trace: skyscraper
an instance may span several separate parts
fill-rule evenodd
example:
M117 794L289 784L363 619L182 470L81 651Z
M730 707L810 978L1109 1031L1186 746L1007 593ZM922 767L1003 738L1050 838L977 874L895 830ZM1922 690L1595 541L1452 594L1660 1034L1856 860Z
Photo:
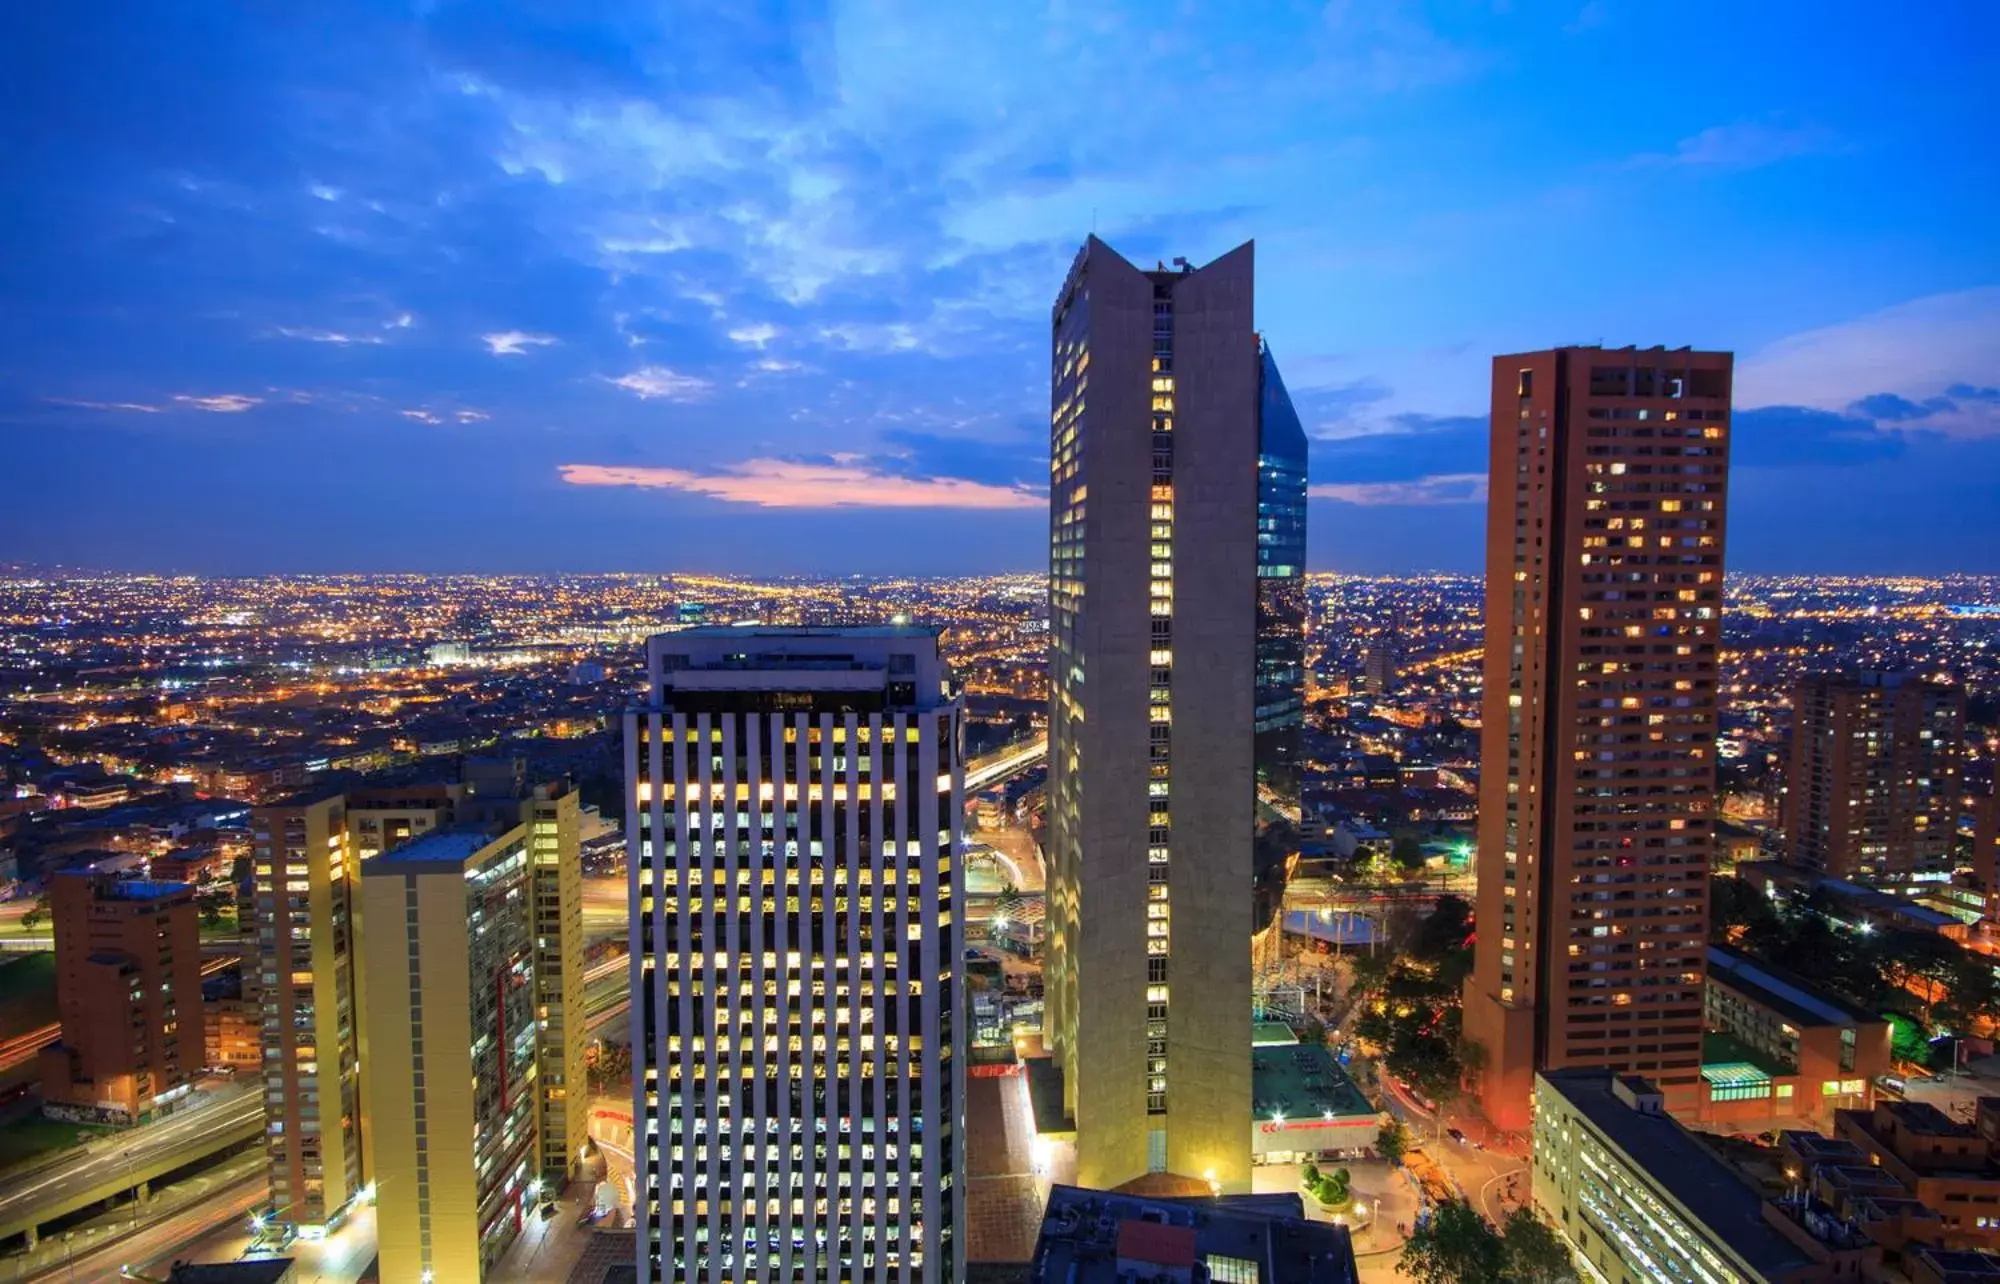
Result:
M1966 702L1962 688L1902 673L1865 673L1809 675L1796 685L1782 824L1788 862L1838 878L1880 882L1948 879L1953 868Z
M1253 857L1253 926L1273 948L1280 942L1276 925L1288 870L1299 849L1297 826L1302 818L1301 767L1304 734L1306 603L1304 580L1306 555L1308 442L1268 344L1261 345L1260 366L1257 524L1257 584L1255 710L1255 770L1259 801Z
M942 665L936 630L908 627L823 629L708 626L654 637L647 646L651 704L625 714L637 1169L637 1265L641 1281L880 1278L937 1284L962 1278L964 1017L955 1000L963 948L963 874L957 858L962 803L961 706Z
M1304 722L1304 683L1306 616L1304 581L1306 555L1308 440L1267 343L1261 345L1260 362L1257 522L1257 573L1255 759L1259 793L1296 825L1300 817L1300 759Z
M1503 1128L1525 1127L1535 1070L1590 1066L1645 1073L1676 1107L1699 1102L1707 883L1716 807L1716 711L1732 358L1729 353L1572 347L1494 359L1475 968L1464 993L1465 1034L1486 1052L1479 1090L1487 1117Z
M382 1278L434 1284L481 1280L518 1235L538 1193L541 1164L534 923L528 825L437 829L368 861L360 876L358 962L366 977L368 1062L363 1093L371 1124L371 1165L385 1191L376 1216Z
M1078 1184L1110 1188L1156 1170L1213 1177L1228 1191L1249 1188L1250 1072L1248 1037L1257 656L1260 353L1253 325L1253 246L1248 242L1206 266L1141 271L1093 236L1082 247L1056 301L1052 325L1049 816L1047 1029L1075 1136Z

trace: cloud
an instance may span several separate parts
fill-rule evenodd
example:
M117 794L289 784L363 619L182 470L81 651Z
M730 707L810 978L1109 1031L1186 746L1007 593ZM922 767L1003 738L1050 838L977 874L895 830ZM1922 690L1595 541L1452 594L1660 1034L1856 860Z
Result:
M403 417L427 424L438 425L444 422L442 418L430 411L422 409L403 409L398 412Z
M282 337L311 342L326 343L345 346L354 344L377 345L388 342L383 336L365 334L357 335L336 331L316 328L279 326L275 328L275 333Z
M1634 157L1629 163L1635 167L1672 166L1722 169L1744 169L1760 167L1793 158L1837 151L1840 143L1828 130L1814 126L1792 126L1741 120L1732 124L1712 126L1680 141L1671 153L1647 153Z
M172 401L193 409L211 413L243 413L263 403L262 398L239 394L220 394L203 396L189 395L175 395Z
M727 337L734 342L762 349L781 332L772 324L760 322L731 328L727 333Z
M1885 391L1919 404L1936 395L1953 396L1953 388L1980 388L2000 372L2000 286L1927 296L1840 323L1798 333L1775 341L1737 364L1734 393L1738 405L1766 406L1789 405L1841 410ZM1964 425L1964 431L1975 435L1983 431L1976 419ZM1955 424L1932 424L1942 431L1957 431Z
M492 356L525 355L529 348L553 345L560 341L551 335L510 330L481 335L481 339L488 347Z
M563 480L571 485L629 487L672 490L708 496L726 502L770 508L832 509L837 508L945 508L965 510L1033 509L1046 507L1046 497L1024 487L996 485L952 477L916 478L880 471L848 455L829 462L805 462L777 459L753 459L712 472L657 467L566 464L559 469Z
M917 351L924 346L914 327L906 322L866 323L856 322L822 326L815 332L822 341L843 349L881 353Z
M613 384L647 400L658 398L673 401L686 401L696 399L706 394L712 387L710 382L699 377L681 374L663 366L647 366L609 381Z
M461 409L454 412L454 417L461 423L467 423L483 421L492 418L488 413L472 409Z
M130 402L103 402L52 397L43 399L50 404L97 411L121 411L153 414L160 412L160 407L150 404Z
M1317 483L1308 488L1308 497L1365 506L1439 505L1481 503L1487 497L1487 473L1430 474L1412 480L1362 483Z

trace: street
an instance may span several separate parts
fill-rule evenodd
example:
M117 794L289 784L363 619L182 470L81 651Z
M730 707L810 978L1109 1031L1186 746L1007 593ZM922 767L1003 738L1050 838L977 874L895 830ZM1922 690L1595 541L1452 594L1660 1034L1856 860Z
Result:
M243 1126L262 1118L265 1105L252 1084L232 1085L218 1093L215 1100L156 1122L100 1139L23 1178L12 1179L0 1197L0 1224L14 1223L34 1215L35 1211L118 1179L131 1170L184 1147L206 1132Z

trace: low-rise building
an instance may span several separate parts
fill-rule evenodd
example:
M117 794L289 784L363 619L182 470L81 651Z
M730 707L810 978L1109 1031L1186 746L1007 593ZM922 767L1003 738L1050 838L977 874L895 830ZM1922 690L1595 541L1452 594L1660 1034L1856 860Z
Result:
M1807 1284L1855 1278L1880 1262L1880 1249L1809 1198L1769 1202L1668 1114L1659 1091L1644 1079L1595 1069L1544 1072L1535 1078L1532 1185L1534 1205L1601 1280L1622 1284L1659 1280L1699 1280L1747 1284Z
M1346 1227L1306 1220L1299 1195L1258 1195L1211 1198L1155 1198L1057 1185L1050 1190L1040 1235L1028 1276L1032 1284L1123 1284L1127 1281L1170 1281L1181 1284L1354 1284L1358 1272Z
M1881 1245L1886 1265L1898 1266L1910 1252L1943 1242L1943 1222L1939 1213L1920 1202L1896 1176L1873 1162L1868 1152L1847 1139L1827 1137L1816 1132L1787 1130L1779 1137L1786 1180Z
M1707 1088L1701 1120L1743 1123L1792 1119L1825 1125L1836 1108L1865 1107L1872 1103L1873 1079L1891 1070L1891 1030L1885 1018L1814 988L1800 978L1725 946L1710 945L1705 990L1704 1080Z
M1929 1103L1909 1101L1878 1101L1871 1110L1841 1110L1834 1117L1834 1136L1850 1141L1868 1154L1870 1161L1896 1177L1920 1202L1937 1212L1942 1220L1942 1248L2000 1250L2000 1098L1980 1098L1973 1123L1957 1122Z

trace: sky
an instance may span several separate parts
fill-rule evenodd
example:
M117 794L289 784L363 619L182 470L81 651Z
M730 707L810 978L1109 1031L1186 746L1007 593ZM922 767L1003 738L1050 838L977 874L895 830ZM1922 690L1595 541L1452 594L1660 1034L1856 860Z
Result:
M1562 343L1694 345L1737 353L1729 565L1751 571L2000 572L2000 5L1972 0L1883 8L1876 0L1224 3L634 3L627 0L294 0L282 5L21 0L0 10L0 561L178 572L711 570L747 573L943 574L1045 567L1049 309L1080 241L1093 230L1132 259L1211 258L1255 237L1258 317L1312 437L1311 567L1365 573L1481 568L1489 358Z

